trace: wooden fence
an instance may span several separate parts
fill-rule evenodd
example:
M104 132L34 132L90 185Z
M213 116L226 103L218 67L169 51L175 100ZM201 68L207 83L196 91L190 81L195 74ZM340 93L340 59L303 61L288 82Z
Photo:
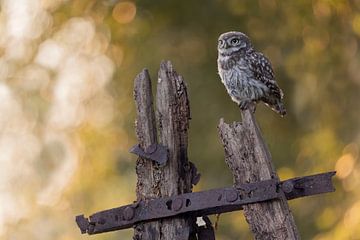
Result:
M81 215L76 217L77 224L83 233L93 234L134 227L134 240L208 240L215 239L215 232L207 215L238 210L243 210L244 214L255 239L300 239L299 234L287 202L290 199L334 191L331 178L335 173L331 172L310 176L291 179L281 182L273 166L270 153L262 136L259 127L251 110L246 110L241 112L242 121L228 124L221 118L218 128L219 135L225 151L225 161L231 170L234 178L234 187L192 193L192 187L199 181L200 176L194 164L188 160L187 148L190 117L190 108L186 85L183 79L174 69L170 61L163 61L160 66L157 82L156 107L154 105L152 90L152 83L148 72L145 68L136 78L134 86L134 96L136 104L137 117L135 127L139 145L134 146L131 151L139 156L136 163L137 182L136 191L137 201L132 204L95 213L88 219ZM206 224L202 227L196 224L196 217L203 217Z

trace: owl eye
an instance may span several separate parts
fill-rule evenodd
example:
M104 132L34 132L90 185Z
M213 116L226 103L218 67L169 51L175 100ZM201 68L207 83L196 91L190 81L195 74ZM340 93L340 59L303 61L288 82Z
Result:
M239 39L235 38L234 37L231 41L231 44L234 45L238 44L240 42Z

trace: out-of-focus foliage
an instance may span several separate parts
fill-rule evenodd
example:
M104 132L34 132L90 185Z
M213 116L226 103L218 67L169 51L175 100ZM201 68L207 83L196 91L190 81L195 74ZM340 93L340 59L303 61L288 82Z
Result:
M203 174L196 190L232 185L231 175L223 160L223 150L218 139L216 126L221 116L228 121L239 120L239 111L227 95L217 75L216 64L216 53L217 38L220 33L231 30L243 31L251 37L256 48L262 51L271 59L279 84L283 88L289 115L282 119L266 107L259 105L256 113L281 178L287 178L337 169L337 193L295 200L289 203L303 239L327 240L334 239L357 239L360 234L360 193L357 189L360 183L359 145L360 137L360 113L358 105L360 101L360 0L330 0L292 1L258 0L237 1L233 0L187 1L47 0L1 0L0 20L0 239L50 239L89 239L81 235L74 222L74 216L80 213L90 213L128 203L135 199L135 158L126 151L136 140L133 128L134 106L132 99L133 78L144 67L149 68L155 81L160 59L170 59L188 83L192 114L189 156ZM220 215L216 239L250 239L251 234L241 212ZM95 236L96 239L131 239L132 229Z

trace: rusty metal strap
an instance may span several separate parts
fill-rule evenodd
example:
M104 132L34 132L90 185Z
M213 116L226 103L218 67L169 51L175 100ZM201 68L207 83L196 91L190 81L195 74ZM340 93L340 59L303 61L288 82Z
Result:
M187 193L171 197L165 197L136 203L95 213L87 219L82 215L76 216L76 221L82 233L94 234L128 228L132 227L136 223L165 218L172 217L184 214L190 214L194 216L200 216L228 212L236 210L241 210L243 205L257 202L261 202L278 198L284 194L288 200L296 198L334 191L331 178L336 172L329 172L321 174L304 177L295 178L280 182L272 179L253 183L238 185L234 187L217 189L191 193Z
M160 165L162 166L165 165L168 159L168 153L167 148L159 144L154 144L150 145L147 149L143 150L138 144L136 145L135 145L130 149L130 153L136 154L137 155L143 158L152 160L152 161L156 162Z

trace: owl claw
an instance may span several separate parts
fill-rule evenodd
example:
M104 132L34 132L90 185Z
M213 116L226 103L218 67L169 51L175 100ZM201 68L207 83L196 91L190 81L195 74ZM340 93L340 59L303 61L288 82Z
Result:
M256 108L256 104L254 101L254 103L250 100L243 100L239 102L239 108L243 111L248 109L251 110L252 113L255 113Z
M249 108L249 104L252 102L248 100L243 100L239 102L239 107L241 110L245 110Z

